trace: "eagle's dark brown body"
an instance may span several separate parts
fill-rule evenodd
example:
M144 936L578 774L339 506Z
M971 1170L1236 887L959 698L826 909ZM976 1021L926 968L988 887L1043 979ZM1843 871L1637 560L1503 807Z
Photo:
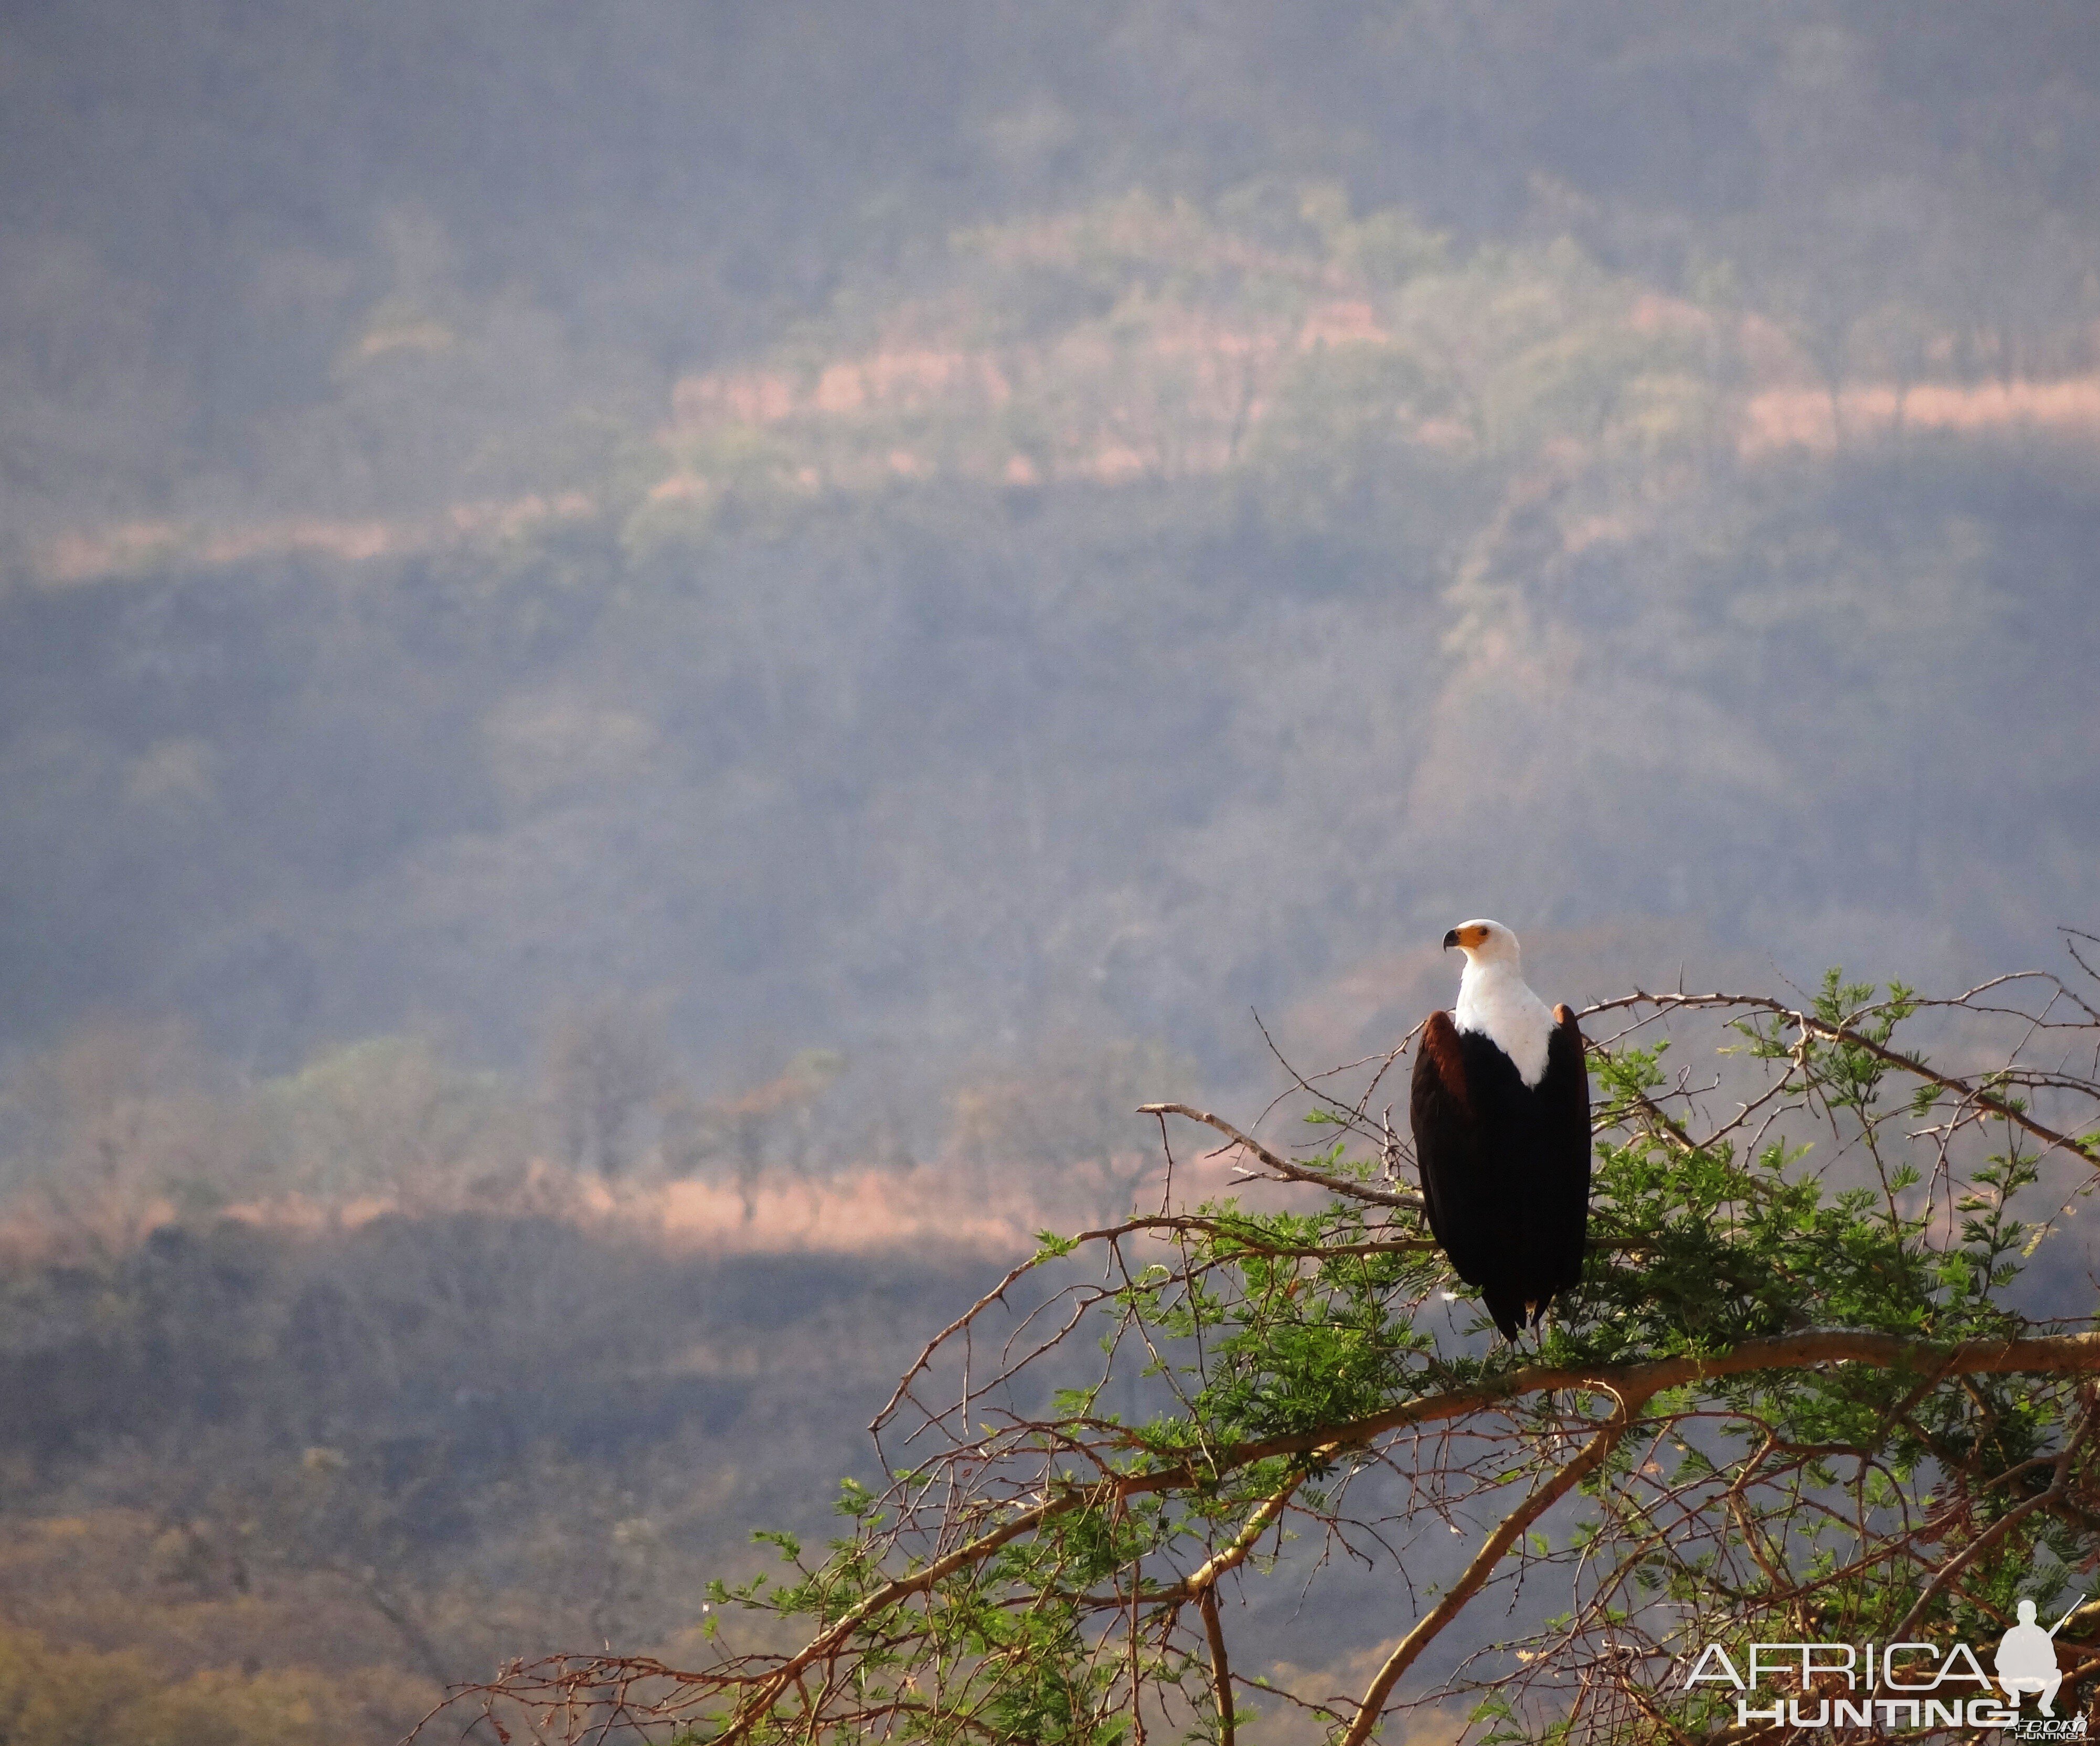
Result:
M1498 1329L1513 1341L1528 1321L1535 1325L1554 1297L1579 1282L1586 1250L1591 1153L1589 1089L1582 1034L1568 1008L1555 1007L1545 1069L1536 1087L1527 1087L1511 1058L1487 1034L1459 1031L1449 1012L1438 1012L1427 1022L1414 1064L1410 1100L1411 1122L1431 1229L1462 1281L1478 1290Z

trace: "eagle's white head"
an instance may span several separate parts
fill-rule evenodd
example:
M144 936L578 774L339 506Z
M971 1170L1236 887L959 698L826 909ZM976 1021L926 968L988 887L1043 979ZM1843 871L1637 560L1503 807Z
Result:
M1518 971L1520 959L1520 945L1516 937L1507 926L1491 919L1480 919L1462 924L1446 933L1442 944L1446 950L1456 946L1466 954L1469 968L1476 966L1507 965L1512 972Z

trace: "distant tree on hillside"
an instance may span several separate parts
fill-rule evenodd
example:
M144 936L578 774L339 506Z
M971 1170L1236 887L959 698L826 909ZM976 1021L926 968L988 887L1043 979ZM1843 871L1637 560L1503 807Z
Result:
M545 1096L564 1163L575 1169L615 1178L633 1161L645 1122L670 1077L662 1012L654 1003L624 1001L607 996L564 1015L554 1029L546 1055Z

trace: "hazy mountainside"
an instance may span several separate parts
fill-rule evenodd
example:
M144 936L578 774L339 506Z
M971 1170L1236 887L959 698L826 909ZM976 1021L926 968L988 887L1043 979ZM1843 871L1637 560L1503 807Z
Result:
M845 1048L871 1097L921 1110L956 1070L1067 1032L1162 1039L1218 1077L1251 1059L1246 1004L1272 1009L1436 937L1459 910L1522 916L1528 933L1669 918L1671 953L1748 951L1799 971L1904 945L1908 968L1960 974L2032 950L2087 899L2096 715L2075 681L2093 654L2088 575L2100 382L2060 374L2057 403L2008 400L2007 377L1939 344L1915 386L1872 323L1836 390L1820 382L1812 337L1719 287L1693 299L1607 270L1573 241L1465 246L1396 210L1353 216L1337 190L1260 183L1203 209L1140 196L961 234L907 284L871 280L774 346L672 385L653 428L601 424L542 459L541 491L433 517L167 519L109 526L43 546L7 602L7 1008L24 1038L98 1003L186 1013L236 1056L276 1071L326 1038L435 1023L500 1059L526 1053L563 1004L596 995L665 1001L677 1048L719 1087L772 1075L797 1047ZM362 365L441 403L455 333L434 325ZM1992 872L1975 871L1986 795Z
M2089 259L2100 125L2090 13L2076 3L1926 8L1895 24L1881 7L1811 0L1715 16L1663 4L1318 4L1284 14L1242 0L1106 0L1044 11L1012 5L686 7L661 0L600 6L354 7L321 0L258 11L208 0L133 11L82 0L8 9L0 34L0 288L11 318L0 349L0 500L15 548L99 518L223 509L368 515L526 489L574 410L649 425L675 377L743 356L876 278L911 276L957 228L1069 209L1138 188L1207 203L1260 177L1335 182L1360 211L1402 207L1466 240L1569 233L1599 258L1677 291L1732 271L1758 303L1798 315L1830 355L1854 320L1895 299L1933 312L1963 345L1985 328L2025 370L2044 368Z
M1220 1072L1249 1039L1233 1013L1434 936L1455 904L1559 927L1659 915L1800 971L1918 933L1951 971L2021 953L2084 901L2086 637L2099 103L2090 16L2074 6L1920 15L1810 3L1696 22L1665 7L905 7L347 9L318 3L259 15L183 4L114 27L95 5L15 10L0 33L7 306L0 439L9 568L0 764L8 840L0 961L8 1034L46 1038L90 1006L181 1009L266 1067L405 1017L512 1056L560 998L670 990L680 1047L724 1079L764 1078L805 1044L941 1056L1078 1026L1170 1040ZM1968 854L1988 791L1996 872L1983 888Z

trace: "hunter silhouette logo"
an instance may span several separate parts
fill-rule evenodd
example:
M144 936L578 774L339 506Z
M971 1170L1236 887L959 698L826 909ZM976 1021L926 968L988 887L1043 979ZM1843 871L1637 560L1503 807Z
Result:
M2036 1602L2024 1598L2018 1604L2018 1623L2006 1630L1996 1652L1995 1668L2011 1705L2018 1705L2025 1691L2040 1693L2040 1713L2045 1717L2054 1717L2054 1701L2063 1678L2057 1662L2054 1638L2084 1603L2084 1595L2051 1628L2045 1631L2036 1623Z

